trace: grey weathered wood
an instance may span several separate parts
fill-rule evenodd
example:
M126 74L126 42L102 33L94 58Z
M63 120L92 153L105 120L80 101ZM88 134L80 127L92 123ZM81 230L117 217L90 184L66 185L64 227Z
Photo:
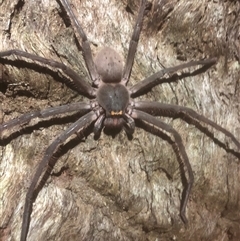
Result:
M240 197L240 181L239 160L221 148L197 129L180 121L165 120L178 130L182 137L194 171L195 181L191 199L187 206L188 227L184 226L179 217L179 209L182 187L178 164L175 156L169 144L158 138L137 129L131 142L123 132L114 139L103 134L99 141L94 141L92 135L61 157L53 171L57 173L64 167L69 167L59 175L51 176L37 198L34 206L28 240L179 240L237 240L240 235ZM149 99L191 107L229 130L240 140L239 72L239 2L235 1L153 1L153 10L146 16L130 84L138 81L160 69L162 64L167 67L182 63L181 59L188 60L211 56L218 56L219 60L217 65L204 74L183 80L175 84L166 84L157 88L145 97ZM20 1L4 1L0 7L1 20L0 29L0 51L15 48L66 63L87 78L82 56L76 45L71 26L66 27L59 13L59 5L54 1L26 1L20 10L15 8ZM16 138L6 145L0 146L0 240L19 240L25 195L35 169L48 145L66 126L57 125L46 128L42 128ZM30 110L67 103L81 99L64 85L54 80L50 75L37 73L33 70L0 65L1 74L0 81L0 122L6 121ZM98 1L72 0L72 6L90 41L94 54L103 46L113 46L121 55L126 56L128 45L138 8L138 1L128 1L134 15L126 11L127 1L109 1L102 3ZM224 140L220 132L217 137ZM233 143L229 142L229 146L233 148Z

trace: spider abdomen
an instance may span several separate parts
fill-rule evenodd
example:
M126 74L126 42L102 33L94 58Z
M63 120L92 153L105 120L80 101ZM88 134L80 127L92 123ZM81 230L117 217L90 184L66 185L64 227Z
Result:
M124 85L120 84L103 84L99 89L97 93L97 100L99 104L105 111L106 117L114 117L112 116L118 117L122 116L125 114L125 110L129 102L129 93L127 89Z
M122 77L123 66L123 62L121 57L116 51L109 47L104 47L97 55L94 60L98 74L100 75L103 82L108 83L117 83L121 81Z

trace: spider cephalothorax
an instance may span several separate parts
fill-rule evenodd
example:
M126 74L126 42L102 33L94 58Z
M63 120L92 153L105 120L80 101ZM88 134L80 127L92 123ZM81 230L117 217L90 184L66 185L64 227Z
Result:
M142 0L136 23L134 29L131 40L125 65L124 66L121 56L114 50L108 47L101 50L93 61L90 45L84 32L73 13L67 0L61 0L62 9L67 12L72 22L72 24L82 39L82 48L84 59L92 82L92 86L87 82L73 70L62 63L47 59L19 50L11 50L0 52L0 62L7 56L14 55L35 61L38 65L43 64L46 66L59 69L71 79L76 91L91 100L87 102L79 102L24 114L18 118L9 121L0 125L0 134L16 126L28 123L32 119L37 117L44 118L52 117L59 114L65 113L78 112L82 115L77 121L72 124L58 137L57 137L47 149L42 160L37 169L27 193L23 218L21 237L21 241L25 241L27 236L33 202L43 181L43 173L52 169L52 163L56 152L60 145L66 141L70 136L76 133L81 133L91 126L95 136L99 136L102 130L117 131L124 129L128 136L133 135L136 122L145 123L141 127L149 132L161 137L161 133L167 133L172 136L171 143L180 161L184 166L187 172L186 179L186 184L183 191L183 197L180 211L180 215L183 221L188 222L185 213L186 207L193 182L193 173L181 137L175 129L155 116L161 116L173 118L181 118L189 123L194 125L201 130L202 124L208 125L223 133L230 138L235 145L240 149L240 143L231 133L212 121L201 115L189 108L177 105L146 101L141 101L135 100L135 98L149 91L155 86L167 81L167 76L171 82L173 72L193 66L202 65L205 69L216 63L216 58L212 58L190 62L170 68L163 69L139 82L131 87L127 86L130 76L136 50L143 22L144 13L148 8L147 0Z

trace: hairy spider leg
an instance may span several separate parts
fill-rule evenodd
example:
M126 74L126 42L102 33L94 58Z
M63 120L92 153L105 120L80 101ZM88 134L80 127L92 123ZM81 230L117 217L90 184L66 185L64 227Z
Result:
M38 190L38 186L42 185L41 180L42 182L42 178L41 178L46 171L49 171L49 162L54 155L55 152L59 146L61 144L68 139L71 135L75 134L80 131L84 131L90 124L96 120L98 116L97 115L94 111L91 111L79 119L74 123L69 126L59 137L57 137L47 149L43 158L38 166L36 171L34 175L30 186L27 193L25 203L23 219L21 235L21 241L25 241L26 240L30 222L30 217L32 209L33 202L37 194ZM53 168L52 166L51 169Z
M60 69L64 73L70 78L74 86L78 92L78 93L91 98L95 97L95 89L90 86L86 81L73 70L64 64L53 60L48 59L32 54L20 50L14 49L6 51L0 52L0 58L9 56L14 55L21 57L22 57L44 64L49 67L56 68Z
M180 216L185 224L186 222L187 224L186 212L186 208L189 197L194 180L193 172L187 155L181 137L177 131L169 125L163 122L159 119L156 119L155 117L148 114L139 110L134 109L131 114L131 117L138 120L146 122L145 129L153 134L162 137L160 136L158 128L164 132L168 132L169 133L173 136L174 140L172 140L172 145L180 163L180 168L182 168L181 165L183 165L187 168L188 178L186 177L184 168L183 167L182 174L184 175L186 184L183 191L180 212Z
M163 69L155 73L141 81L129 88L130 96L135 98L144 94L148 91L152 89L154 87L165 82L170 82L167 80L162 78L166 75L170 74L172 75L178 71L187 68L199 65L203 65L203 67L197 70L192 74L184 75L183 78L188 77L186 76L194 75L198 74L199 71L203 71L202 72L206 70L206 68L210 68L212 65L216 63L217 59L218 58L210 58L208 59L195 61L191 61L177 66Z
M0 125L0 133L1 133L6 129L10 129L16 126L21 125L30 121L35 118L47 118L49 117L67 113L72 112L77 112L81 114L85 114L91 110L91 105L87 103L81 102L76 102L78 103L73 103L65 105L47 108L43 110L39 110L28 113L26 113L18 117Z
M198 129L202 130L203 126L200 124L201 122L211 126L217 130L223 133L231 139L235 144L238 149L240 149L240 142L235 138L233 134L228 131L214 122L204 116L197 113L197 112L190 108L177 105L163 103L155 102L144 101L140 101L135 103L134 107L139 110L146 112L154 116L160 116L174 118L180 118L185 121L196 126ZM228 150L227 146L222 142L218 144L225 145L225 149L232 153L235 157L237 153L231 151L230 149ZM206 133L208 136L209 130L207 133L207 128L203 127L206 129L205 135ZM210 138L214 138L215 137L211 134Z
M75 27L77 31L81 38L82 42L82 47L83 55L89 74L93 84L96 86L98 86L100 82L100 76L97 71L95 64L93 60L92 53L90 46L89 41L83 29L79 23L70 6L68 1L66 0L61 0L61 2L68 14L70 18L70 19L73 23L73 27Z
M130 41L129 48L125 65L123 72L123 75L122 80L123 84L127 85L128 82L130 77L133 64L138 44L139 38L142 28L144 15L146 7L146 0L142 0L135 26L134 25L134 30Z

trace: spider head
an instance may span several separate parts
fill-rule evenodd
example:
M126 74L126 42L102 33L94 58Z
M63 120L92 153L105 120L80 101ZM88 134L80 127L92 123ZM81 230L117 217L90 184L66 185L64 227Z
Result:
M97 92L97 100L99 105L104 109L106 118L120 118L124 116L126 108L127 108L129 101L129 93L127 89L124 85L120 84L107 84L103 83L99 88Z
M116 51L109 47L105 47L96 55L94 63L95 61L95 63L98 74L100 75L103 82L108 83L118 83L121 81L123 68L123 62L121 57Z

